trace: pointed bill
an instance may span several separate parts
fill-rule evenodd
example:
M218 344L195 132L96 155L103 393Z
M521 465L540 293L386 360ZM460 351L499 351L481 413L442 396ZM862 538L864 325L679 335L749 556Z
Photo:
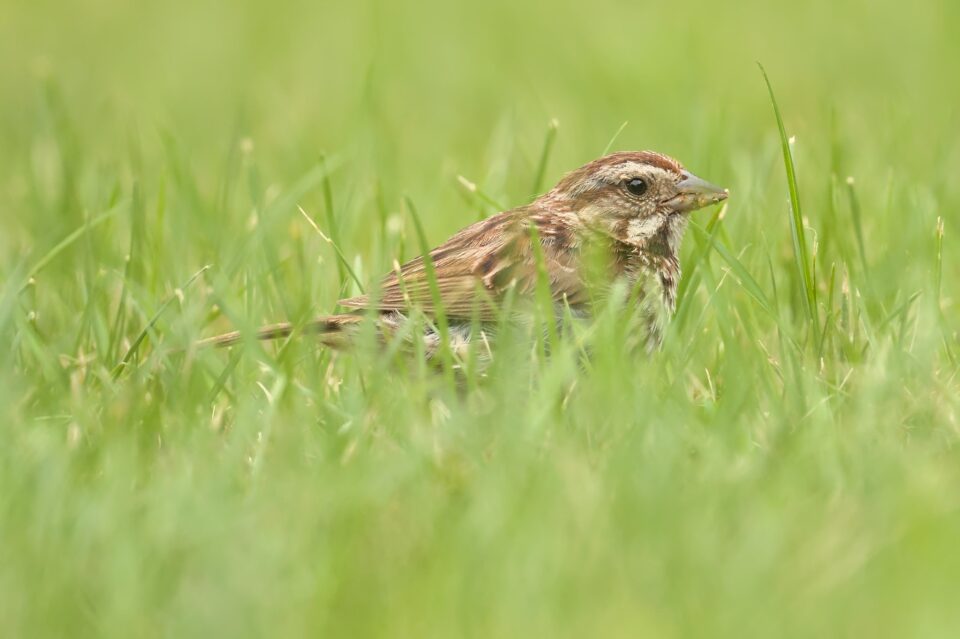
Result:
M702 208L711 204L725 200L728 196L728 190L714 185L688 172L684 172L682 179L677 184L678 194L662 203L673 212L687 212Z

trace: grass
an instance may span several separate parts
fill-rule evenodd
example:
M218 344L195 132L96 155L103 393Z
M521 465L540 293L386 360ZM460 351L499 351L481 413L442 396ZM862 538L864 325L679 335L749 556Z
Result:
M0 634L6 637L151 636L952 636L960 621L953 593L960 577L957 334L960 143L956 139L955 33L960 15L952 3L924 0L907 12L894 3L812 2L785 8L751 0L727 8L714 3L648 6L556 4L492 2L461 8L449 3L240 3L230 9L205 1L132 6L110 1L74 7L15 2L0 9L0 283ZM660 149L732 193L727 205L698 213L684 243L682 296L662 351L649 359L629 354L632 327L612 305L576 335L550 337L550 351L521 331L505 330L486 376L447 353L442 372L393 343L382 353L369 333L354 354L333 353L305 337L220 351L180 350L200 336L287 319L296 325L335 308L337 298L377 289L377 276L502 204L518 205L606 147ZM457 389L451 369L466 366L466 388Z
M765 81L773 108L779 133L789 193L791 211L790 226L797 269L798 279L802 285L804 293L802 298L815 335L819 328L816 288L814 281L813 262L810 256L810 250L805 237L805 223L801 209L798 183L791 145L791 141L786 132L781 114L768 75L762 65L758 65Z

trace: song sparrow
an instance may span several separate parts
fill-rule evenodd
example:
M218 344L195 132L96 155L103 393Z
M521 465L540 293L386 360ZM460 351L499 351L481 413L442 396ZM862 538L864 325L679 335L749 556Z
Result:
M339 301L353 312L316 318L302 327L303 331L322 335L325 342L335 346L346 342L366 315L375 314L380 332L390 335L404 325L412 308L419 308L427 318L437 318L437 297L448 321L449 344L455 354L468 346L478 325L486 338L492 324L498 320L501 306L512 290L513 313L523 315L523 301L533 299L538 283L538 262L542 263L557 316L589 317L592 304L619 278L631 288L646 333L642 337L651 350L660 344L665 323L675 309L680 270L677 252L691 211L727 199L728 192L691 174L676 160L652 151L614 153L588 163L563 177L555 187L529 204L496 215L466 227L429 253L437 286L432 286L425 257L415 258L384 278L377 296L364 295ZM255 335L259 340L289 336L295 327L288 322L261 328ZM243 339L239 331L202 340L199 345L231 345ZM438 330L429 324L423 337L428 356L436 352L440 342Z

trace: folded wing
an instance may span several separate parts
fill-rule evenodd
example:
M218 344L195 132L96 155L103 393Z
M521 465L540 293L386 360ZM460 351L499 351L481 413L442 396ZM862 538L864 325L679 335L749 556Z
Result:
M538 236L554 301L575 305L586 301L584 287L575 265L578 242L572 230L564 221L524 208L498 214L465 228L430 253L429 257L433 264L439 296L446 315L452 319L469 320L474 317L487 321L495 319L508 292L512 289L519 300L531 297L537 288L537 257L532 241ZM431 317L437 313L424 260L422 256L408 262L382 280L379 300L365 295L342 300L340 304L348 308L404 312L416 307Z

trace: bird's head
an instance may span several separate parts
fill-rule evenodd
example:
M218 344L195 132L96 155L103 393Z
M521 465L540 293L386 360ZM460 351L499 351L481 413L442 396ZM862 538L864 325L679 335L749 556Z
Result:
M621 240L641 247L654 238L669 235L671 240L678 242L689 212L726 199L728 192L693 175L674 159L652 151L614 153L595 160L567 174L544 198L563 204L566 209L575 212L586 224L603 228Z

